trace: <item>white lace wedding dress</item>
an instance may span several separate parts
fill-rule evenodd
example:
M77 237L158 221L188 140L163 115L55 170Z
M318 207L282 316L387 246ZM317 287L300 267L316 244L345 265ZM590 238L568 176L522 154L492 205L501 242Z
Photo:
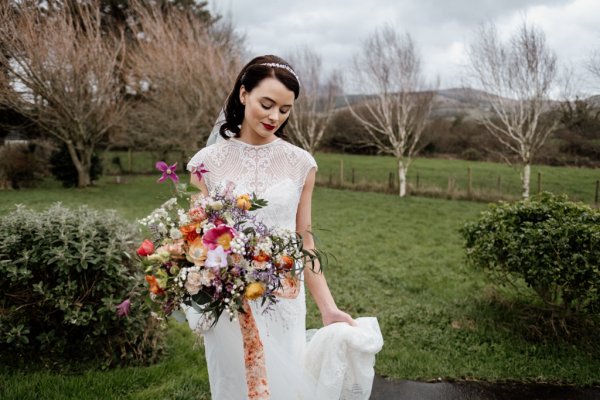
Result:
M371 391L375 354L382 348L383 342L376 318L357 318L358 327L352 327L345 323L338 323L307 333L305 329L306 304L303 281L297 298L291 299L280 298L273 311L263 313L259 301L250 302L263 346L270 396L274 400L311 400L368 399ZM233 138L206 147L198 152L187 165L189 170L203 163L209 172L203 175L209 191L217 186L223 187L229 182L235 183L235 194L252 193L268 201L268 206L255 212L265 224L295 230L296 212L302 189L308 172L317 166L312 156L307 152L281 139L262 145L250 145ZM223 315L214 327L203 333L212 400L239 400L248 398L242 337L239 323ZM191 308L186 311L190 327L195 328L199 315Z

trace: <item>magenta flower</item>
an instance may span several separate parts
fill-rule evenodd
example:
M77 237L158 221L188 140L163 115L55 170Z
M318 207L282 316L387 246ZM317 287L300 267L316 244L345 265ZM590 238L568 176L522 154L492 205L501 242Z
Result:
M119 317L123 317L128 315L130 310L131 304L130 299L127 299L123 301L123 302L116 306L117 310L117 314Z
M164 161L158 161L155 166L157 169L163 173L161 177L162 178L159 178L158 182L163 182L167 179L171 179L173 182L177 183L179 179L175 172L177 164L177 162L169 167Z
M197 167L192 167L192 171L191 169L192 174L196 175L199 181L200 180L201 181L203 177L203 173L204 174L210 171L205 169L205 167L204 163L202 163Z
M202 240L205 246L212 250L216 249L220 245L225 252L230 253L231 249L231 242L235 236L235 232L232 228L228 226L223 224L211 229L203 235Z

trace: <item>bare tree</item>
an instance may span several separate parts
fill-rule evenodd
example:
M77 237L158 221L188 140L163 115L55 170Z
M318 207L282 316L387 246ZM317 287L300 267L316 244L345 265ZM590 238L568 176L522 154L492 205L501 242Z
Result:
M125 112L125 103L119 93L120 84L115 73L122 68L124 46L122 38L105 34L101 28L101 18L97 7L82 5L78 2L71 2L63 7L45 9L34 6L32 2L24 1L12 4L4 1L0 6L0 67L6 71L0 84L0 103L33 121L49 134L65 144L78 173L78 187L90 185L90 171L92 155L96 147L106 136L109 131L123 123Z
M479 118L489 132L493 135L508 149L517 155L523 165L522 177L522 194L524 198L529 197L530 173L533 159L548 137L557 127L558 121L550 111L554 106L550 99L550 94L557 79L557 60L555 55L547 46L544 32L524 22L507 42L501 42L494 24L483 25L477 33L475 41L471 45L469 50L470 66L470 73L476 84L485 92L491 109L489 113L482 113Z
M314 154L319 147L334 110L337 97L342 94L341 76L339 71L332 71L325 81L322 78L322 59L320 55L306 46L287 57L301 79L301 94L294 107L288 126L293 140L300 146L311 153Z
M590 58L587 66L589 70L593 75L596 79L600 81L600 50L599 50L595 52L594 52Z
M159 9L140 6L136 8L139 24L134 28L137 41L128 58L130 86L135 95L130 116L130 134L138 138L148 148L163 152L176 150L181 152L184 159L205 142L222 107L236 73L240 69L241 49L241 39L235 36L232 25L222 24L208 24L184 11L174 10L167 14L161 13Z
M364 111L360 112L358 107L347 102L349 110L367 132L370 139L380 153L391 154L396 158L398 166L399 196L403 198L406 194L406 175L413 158L420 149L419 142L430 112L435 92L427 88L422 73L421 59L417 52L412 38L408 33L401 35L390 25L376 31L365 41L359 54L355 57L353 75L360 90L367 95L365 101L360 103Z

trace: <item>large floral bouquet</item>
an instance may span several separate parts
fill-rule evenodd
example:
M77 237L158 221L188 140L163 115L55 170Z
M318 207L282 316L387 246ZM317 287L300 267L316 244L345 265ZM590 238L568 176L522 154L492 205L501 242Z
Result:
M306 261L313 263L322 256L315 250L303 250L301 237L295 232L281 229L270 229L258 220L252 212L267 205L266 201L249 194L235 195L232 185L212 191L208 197L201 194L191 195L180 190L176 191L190 205L189 209L180 206L177 197L173 197L139 222L152 232L152 239L146 239L137 251L145 268L150 295L159 317L174 315L178 319L184 319L180 306L183 302L205 316L204 320L214 324L224 311L231 319L236 318L238 313L244 312L244 301L260 299L267 312L278 300L278 294L286 290L293 290L296 280ZM170 177L176 184L175 165L163 171L163 180Z

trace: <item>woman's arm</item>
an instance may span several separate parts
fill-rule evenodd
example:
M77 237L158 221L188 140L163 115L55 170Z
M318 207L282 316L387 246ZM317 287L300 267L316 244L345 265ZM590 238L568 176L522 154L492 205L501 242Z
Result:
M208 190L204 180L199 180L197 176L195 174L191 174L191 178L190 181L191 185L195 186L196 187L206 196L208 196Z
M314 272L311 265L307 265L304 271L304 275L305 283L317 305L321 314L323 322L325 326L335 322L346 322L352 325L357 325L350 315L338 309L331 293L324 275L320 270L320 266L317 261L314 266ZM311 216L312 194L314 186L316 173L314 167L308 174L301 196L298 207L296 221L296 228L298 233L302 236L304 248L308 250L316 248L311 233Z

